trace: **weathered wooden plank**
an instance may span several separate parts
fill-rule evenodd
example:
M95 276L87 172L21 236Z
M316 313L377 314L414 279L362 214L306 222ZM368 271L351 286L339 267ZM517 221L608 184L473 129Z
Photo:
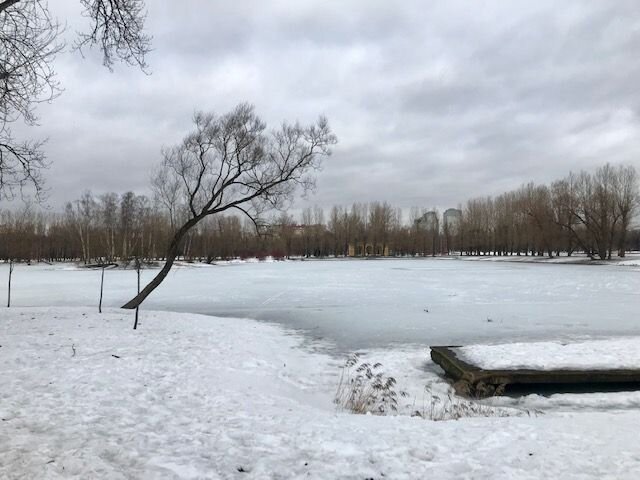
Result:
M590 385L596 391L599 385L615 384L636 385L640 390L640 369L587 369L583 370L571 369L538 370L532 369L494 370L482 369L459 358L454 350L458 346L431 346L431 357L434 362L439 365L454 382L453 386L458 394L466 396L484 397L503 394L507 385L533 386L556 385Z

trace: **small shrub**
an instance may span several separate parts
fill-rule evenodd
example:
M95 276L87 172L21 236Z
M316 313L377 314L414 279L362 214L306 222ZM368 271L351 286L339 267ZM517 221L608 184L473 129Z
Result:
M396 391L396 379L390 376L385 376L380 363L371 364L360 360L360 356L356 353L348 357L342 369L334 401L338 408L359 414L371 414L382 415L397 411L398 397L407 397L406 391Z

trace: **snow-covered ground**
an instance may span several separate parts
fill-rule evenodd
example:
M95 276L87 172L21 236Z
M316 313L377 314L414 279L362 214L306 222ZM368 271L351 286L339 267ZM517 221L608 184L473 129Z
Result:
M199 268L184 264L170 273L165 282L146 301L144 308L257 319L304 331L307 338L327 340L340 353L376 348L397 348L412 344L420 347L437 344L501 343L532 340L573 341L589 337L640 335L640 267L611 265L572 265L427 259L379 260L349 260L230 263ZM17 306L97 306L100 272L59 265L17 265L13 277L13 303ZM113 270L105 274L105 305L118 308L135 293L136 275L132 270ZM0 299L5 295L7 265L0 265ZM143 271L143 281L149 280L158 270Z
M356 478L606 478L637 478L640 456L635 440L640 423L640 392L538 395L486 399L475 411L493 416L436 422L410 416L417 410L424 415L468 405L455 397L428 356L428 344L493 344L473 347L475 353L497 347L508 364L560 361L613 363L596 352L604 340L617 335L619 349L640 350L640 268L632 265L573 265L433 259L262 262L224 262L217 265L180 264L143 306L139 331L132 331L133 313L115 309L134 293L136 277L131 269L105 272L105 314L96 315L100 272L69 265L17 265L13 277L12 308L0 310L0 478ZM360 416L337 411L332 402L345 354L360 350L365 361L379 362L409 396L401 399L397 417ZM5 293L6 265L0 265L0 299ZM499 344L545 340L534 348ZM570 355L558 356L566 347L578 349ZM143 281L149 280L156 270L143 271ZM177 312L155 314L151 309Z
M133 312L112 309L99 316L94 307L22 308L0 309L0 478L87 478L283 479L287 478L394 479L527 479L550 478L636 479L640 468L640 449L636 443L640 424L640 398L631 394L538 397L504 400L503 417L473 418L435 422L406 414L435 400L420 394L425 384L443 400L445 387L423 349L370 350L364 358L382 362L387 372L398 379L398 388L409 391L398 416L355 415L336 411L332 401L341 361L323 352L325 345L312 343L292 330L252 320L142 311L139 330L132 331ZM531 405L571 403L572 397L584 402L580 410L554 408L542 414L529 410ZM597 407L616 398L618 403L603 411Z

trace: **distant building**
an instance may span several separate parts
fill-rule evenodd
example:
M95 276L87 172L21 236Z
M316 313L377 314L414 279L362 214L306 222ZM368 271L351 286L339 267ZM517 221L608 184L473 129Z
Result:
M349 243L348 248L348 256L352 257L367 256L389 256L389 249L387 245L383 247L380 243L374 246L372 243L357 242L354 244Z
M416 220L416 224L419 228L430 231L439 229L439 221L437 212L433 211L429 211L424 214Z
M452 227L458 227L462 219L462 210L454 208L449 208L444 212L443 217L443 221L445 226Z

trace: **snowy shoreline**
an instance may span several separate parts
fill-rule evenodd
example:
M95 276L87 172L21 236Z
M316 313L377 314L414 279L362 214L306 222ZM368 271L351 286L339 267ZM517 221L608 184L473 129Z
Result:
M475 262L496 262L565 265L620 266L640 267L640 252L633 251L621 258L615 256L610 260L601 260L597 258L591 258L584 254L574 254L570 256L563 254L559 256L509 255L462 255L458 254L431 256L393 256L385 257L381 256L361 257L304 257L276 258L269 256L262 258L251 257L247 258L215 259L210 262L194 260L176 260L173 265L174 268L203 268L221 266L228 266L261 263L296 262L349 262L372 261L442 261L453 260ZM31 265L48 265L52 267L63 267L67 265L64 269L72 270L79 269L83 270L88 267L80 262L65 261L56 263L42 262L32 262ZM160 269L163 264L162 260L154 260L151 265L144 265L148 269ZM134 268L129 265L121 268Z
M640 454L634 443L640 423L640 399L632 394L616 397L629 408L607 411L568 411L528 416L473 418L436 422L404 415L378 417L337 412L332 402L341 361L303 347L304 338L280 327L250 320L143 311L139 331L131 330L132 313L113 309L99 316L91 308L7 308L0 313L0 384L0 478L378 478L539 478L542 471L547 478L634 478L640 464ZM370 351L366 354L379 361L415 396L418 388L428 383L433 391L445 392L446 385L430 370L425 351L399 352ZM577 398L565 395L550 399L506 400L508 408ZM595 408L605 397L582 396L576 403L592 401Z

